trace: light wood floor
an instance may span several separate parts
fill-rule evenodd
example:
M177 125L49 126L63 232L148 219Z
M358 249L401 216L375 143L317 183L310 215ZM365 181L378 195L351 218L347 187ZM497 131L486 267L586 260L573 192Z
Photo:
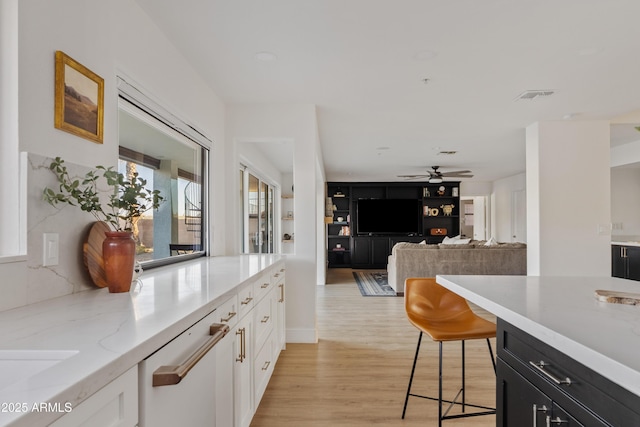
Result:
M309 426L437 426L437 402L410 397L405 420L400 419L418 335L418 331L408 322L405 316L402 297L361 297L350 269L329 269L328 285L317 287L317 321L319 336L319 344L287 344L287 349L282 352L267 389L252 422L252 427ZM495 379L485 340L467 341L467 402L491 406L495 405ZM437 396L437 344L424 336L416 372L412 392ZM459 363L460 343L449 343L444 346L445 398L452 398L458 390L460 374ZM495 425L495 415L463 419L448 420L444 422L445 427L464 426L482 427ZM494 320L489 314L483 311L482 315Z

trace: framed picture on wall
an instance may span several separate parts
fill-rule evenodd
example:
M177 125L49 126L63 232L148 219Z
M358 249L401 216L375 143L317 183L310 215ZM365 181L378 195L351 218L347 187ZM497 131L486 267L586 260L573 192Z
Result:
M104 88L104 80L100 77L61 51L56 51L55 58L55 127L78 136L85 138L97 143L103 143Z

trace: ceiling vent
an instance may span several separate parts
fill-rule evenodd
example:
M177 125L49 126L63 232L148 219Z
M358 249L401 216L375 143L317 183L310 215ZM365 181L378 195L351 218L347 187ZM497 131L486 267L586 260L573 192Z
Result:
M522 93L514 99L514 101L523 100L533 100L540 97L545 97L554 94L554 90L529 90Z

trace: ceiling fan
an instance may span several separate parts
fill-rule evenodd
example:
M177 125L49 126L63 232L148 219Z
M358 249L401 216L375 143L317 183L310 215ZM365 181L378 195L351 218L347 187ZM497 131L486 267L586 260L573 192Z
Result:
M444 178L469 178L473 177L470 170L463 170L447 172L440 172L439 170L440 166L432 166L433 171L429 171L425 174L403 175L398 175L398 177L409 179L415 179L428 178L428 182L435 184L443 182Z

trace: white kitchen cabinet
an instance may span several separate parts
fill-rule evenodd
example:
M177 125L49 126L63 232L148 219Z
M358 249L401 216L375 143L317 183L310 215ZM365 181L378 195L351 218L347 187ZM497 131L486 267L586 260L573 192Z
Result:
M136 365L75 407L68 413L49 425L53 427L77 427L81 426L92 427L135 427L138 422L138 366Z
M286 345L286 332L285 299L285 269L283 264L282 266L278 266L277 271L274 275L275 282L275 290L273 290L274 308L274 313L275 319L274 323L275 333L274 346L275 358L277 358L281 350L285 349Z
M216 378L217 346L228 333L228 326L217 323L218 314L214 311L199 321L141 362L139 366L140 416L140 427L181 426L214 426L216 417Z
M268 338L263 345L257 354L253 365L254 383L254 400L256 408L257 408L265 391L274 369L275 362L273 348L273 334L270 334Z
M241 319L236 326L234 333L235 338L234 367L233 371L234 375L234 393L235 425L238 427L249 427L255 410L253 398L253 313L250 313Z
M218 307L215 311L216 321L230 326L231 332L226 336L217 344L216 355L216 380L215 384L216 406L216 426L235 426L234 389L234 374L236 354L236 346L237 338L235 331L239 316L238 295L234 295Z

